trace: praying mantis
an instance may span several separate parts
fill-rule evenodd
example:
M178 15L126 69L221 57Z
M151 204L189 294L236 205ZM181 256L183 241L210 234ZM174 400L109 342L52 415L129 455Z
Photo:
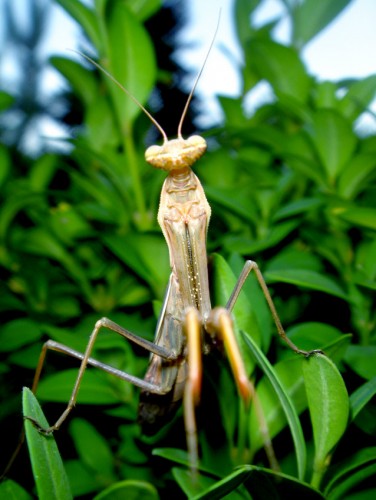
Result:
M153 145L146 150L145 159L153 167L166 170L168 174L161 191L158 220L169 250L171 273L162 309L157 324L154 343L144 339L106 318L97 321L91 334L85 352L81 353L56 341L49 340L43 345L31 389L35 394L48 351L58 351L81 361L77 376L68 405L56 422L50 428L42 428L38 422L28 417L41 432L48 435L61 427L75 405L85 370L89 365L98 368L134 385L141 389L138 420L146 432L157 430L166 422L182 400L190 466L193 471L198 468L199 454L195 408L200 398L202 371L202 354L208 353L215 345L218 339L223 343L240 397L248 406L253 396L254 390L247 374L234 332L231 313L247 277L253 272L263 292L279 334L292 350L306 356L318 351L304 351L299 349L286 335L261 272L256 263L250 260L246 261L232 293L225 307L211 308L207 259L206 240L211 211L203 187L191 168L206 151L206 142L202 137L195 135L184 140L182 133L183 124L189 105L213 43L214 38L185 105L177 131L177 138L169 140L162 128L144 107L105 70L87 56L82 55L103 71L136 102L160 132L164 143L160 146ZM96 338L104 327L145 349L151 355L149 365L144 380L110 366L91 357Z

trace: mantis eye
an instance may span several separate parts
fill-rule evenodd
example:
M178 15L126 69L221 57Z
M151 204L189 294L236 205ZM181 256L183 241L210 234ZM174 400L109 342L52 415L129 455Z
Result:
M162 147L157 145L153 145L149 147L148 147L146 151L145 152L145 158L147 162L153 164L153 161L159 156L162 149Z
M206 150L206 141L201 136L197 135L192 135L194 136L191 136L186 139L186 143L190 146L195 146L199 149L201 148L205 148Z

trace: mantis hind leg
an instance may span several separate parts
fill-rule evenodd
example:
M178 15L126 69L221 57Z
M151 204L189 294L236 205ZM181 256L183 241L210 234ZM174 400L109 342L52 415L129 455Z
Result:
M88 365L93 366L144 389L157 394L164 394L164 388L129 374L92 358L91 355L95 342L99 333L102 328L107 328L135 343L139 344L147 350L166 359L174 359L174 353L137 336L106 318L103 318L96 322L95 326L90 336L86 349L84 353L79 352L69 347L49 339L43 346L34 377L32 388L33 393L36 393L41 374L45 361L46 355L49 350L60 352L80 360L81 362L77 377L67 407L54 424L50 427L46 429L42 428L38 423L31 419L38 429L45 434L50 434L55 430L59 429L75 405L82 380L86 369Z
M247 260L240 275L232 293L226 305L227 310L232 311L237 299L246 280L252 271L253 271L267 303L279 335L295 353L308 357L316 353L324 354L320 349L308 351L302 350L292 342L286 334L283 327L264 278L256 262L249 260Z

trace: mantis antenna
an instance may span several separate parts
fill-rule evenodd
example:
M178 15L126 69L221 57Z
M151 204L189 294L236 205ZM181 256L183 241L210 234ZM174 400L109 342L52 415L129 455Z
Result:
M142 105L136 97L130 92L110 73L90 57L78 50L70 49L84 58L102 72L120 88L125 94L129 96L132 100L148 117L160 132L163 138L163 142L167 144L168 140L167 135L162 127L146 108ZM196 78L185 105L178 125L177 135L178 139L182 138L182 128L185 117L186 119L187 112L195 91L200 78L202 74L211 51L219 28L221 12L220 10L215 31L203 63Z

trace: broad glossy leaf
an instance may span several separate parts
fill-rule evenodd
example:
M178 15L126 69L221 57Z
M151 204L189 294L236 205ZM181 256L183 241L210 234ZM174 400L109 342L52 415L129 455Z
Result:
M250 473L249 470L239 469L220 480L216 481L212 478L212 485L206 488L201 492L193 497L195 499L217 499L224 498L231 495L231 499L237 499L242 500L247 499L251 500L252 498L244 488L236 489L241 486Z
M46 257L56 260L62 264L67 270L72 278L73 278L81 285L84 292L89 296L91 295L91 289L86 274L74 257L61 243L57 238L41 226L36 226L24 231L17 243L22 247L24 252Z
M94 497L94 500L157 500L160 498L156 489L153 485L145 481L133 480L125 480L115 483Z
M237 0L235 3L235 11L236 33L240 43L243 44L247 42L251 34L249 19L255 8L257 8L260 3L260 0Z
M286 94L293 97L299 101L304 102L307 100L311 84L310 78L306 72L305 68L296 51L292 48L284 46L270 40L264 39L256 39L251 41L246 49L249 55L247 58L251 66L255 68L261 78L266 80L270 83L277 94Z
M367 346L357 345L350 345L346 353L345 361L355 373L368 380L374 378L376 375L376 365L375 361L376 357L376 346L372 345Z
M100 30L98 20L94 12L85 5L79 0L57 0L60 5L73 17L84 30L89 38L98 49L101 45Z
M277 221L283 218L288 217L294 216L299 214L313 211L319 208L324 202L319 198L301 198L301 199L293 201L281 207L275 214L273 219Z
M88 368L85 373L83 378L78 397L78 403L84 403L97 405L106 404L114 404L122 402L120 396L112 387L106 379L101 373L94 373L94 369ZM40 400L67 403L71 395L78 373L78 369L70 369L47 376L42 379L38 387L37 395Z
M209 487L213 484L215 480L211 477L201 474L197 478L193 478L191 472L188 470L184 470L180 468L173 468L172 473L175 480L180 487L183 491L187 498L191 499L196 497L202 491Z
M242 255L251 255L269 248L272 248L289 235L296 227L300 225L300 220L290 220L288 221L280 222L271 228L265 238L258 240L253 239L253 240L230 235L224 237L223 244L228 251L238 253Z
M254 206L250 202L249 197L249 193L236 192L236 189L217 188L209 185L205 188L205 192L210 202L214 202L221 207L223 207L229 211L236 214L252 223L257 216Z
M360 114L364 112L374 99L376 91L376 75L371 75L367 77L360 79L351 85L348 91L341 101L339 108L345 116L352 121L356 119Z
M355 149L357 143L357 139L349 122L334 110L330 109L319 109L313 116L313 120L308 131L315 146L323 167L325 169L329 185L333 185L351 158Z
M350 399L351 418L353 421L356 417L376 393L376 376L360 386L351 394Z
M335 365L330 359L323 355L318 354L303 360L303 372L308 403L313 430L314 441L315 445L314 472L312 484L318 486L322 475L327 466L327 459L328 455L342 436L347 426L349 411L349 400L345 384L340 374Z
M293 477L264 468L250 465L245 465L238 468L233 472L196 496L191 496L196 500L210 500L223 498L227 496L232 498L235 492L234 498L251 498L254 500L258 500L286 498L303 498L309 500L319 500L324 498L321 493L314 489L309 485ZM246 487L243 489L235 491L232 490L242 484ZM249 491L250 497L246 496ZM241 496L237 495L238 491Z
M104 237L105 244L136 273L148 283L159 297L163 297L167 285L170 272L167 247L163 237L161 235L149 234L139 234L133 233L128 234L126 238L115 235L108 235Z
M267 498L303 498L306 500L323 500L321 493L313 488L308 484L289 475L267 469L262 467L258 467L249 465L239 468L239 472L249 470L250 474L245 479L244 485L250 493L253 500L264 500Z
M108 33L108 44L107 49L108 65L107 69L126 89L142 103L146 101L154 84L156 76L156 67L154 51L150 38L144 27L127 6L124 2L110 0L107 5L106 14L106 25ZM111 83L109 87L114 99L114 103L121 125L122 132L126 133L129 125L142 110L120 89Z
M151 17L161 6L162 4L161 0L147 0L149 1L141 0L126 0L127 4L132 11L140 21L144 21Z
M24 489L20 485L14 481L10 479L6 479L0 483L0 498L8 500L32 500L33 497Z
M307 350L320 349L327 345L340 339L344 335L336 328L327 324L316 322L308 322L299 324L288 329L287 333L289 338L297 345L303 349ZM304 346L300 343L304 341Z
M342 208L338 209L337 214L340 218L355 225L371 229L376 230L376 208L360 207L350 207L348 208Z
M329 495L327 496L328 500L334 500L351 499L351 497L346 494L348 492L364 481L370 480L374 479L376 472L376 464L373 459L370 464L366 464L356 470L350 475L340 481L336 485L331 491ZM357 493L361 495L352 499L354 500L359 499L367 500L373 498L373 494L376 490L370 490L371 496L369 496L369 489L366 497L362 496L362 492Z
M83 463L98 474L106 476L108 481L112 478L114 471L114 458L110 447L108 443L90 423L83 419L76 418L69 424L69 430L80 458Z
M4 242L7 237L7 233L12 222L17 213L24 209L27 209L31 207L38 207L45 204L44 200L41 197L40 193L31 192L27 192L21 187L18 191L13 188L12 195L2 202L2 205L0 213L0 237ZM18 248L22 247L22 244L17 241L15 243Z
M1 145L0 146L0 187L3 185L8 177L11 171L11 162L10 155L6 148Z
M362 190L367 188L370 177L376 174L376 162L375 155L370 153L360 153L352 158L343 171L340 176L338 184L338 193L343 197L347 199L354 199Z
M110 146L115 146L121 138L115 124L115 116L110 102L106 97L101 95L96 98L95 104L90 106L87 111L85 118L86 132L86 136L92 150L99 153Z
M92 71L88 71L83 65L71 59L59 56L53 56L50 61L53 66L68 80L73 90L86 105L95 104L95 102L98 97L98 84Z
M283 282L292 284L313 290L317 290L336 296L345 300L349 300L346 294L334 280L317 272L304 269L280 269L273 271L269 271L265 273L265 277L268 282Z
M85 466L79 459L75 459L65 461L65 468L70 482L71 488L74 498L84 495L92 494L96 492L102 488L103 484L100 480L100 478L97 478L90 469Z
M337 95L338 87L336 83L331 81L325 81L321 82L317 82L316 85L315 93L313 97L314 99L315 107L320 108L332 108L336 109L338 105L338 99Z
M0 91L0 111L4 111L10 107L14 102L14 97L8 93L4 91Z
M33 164L30 171L29 176L30 188L38 192L42 192L47 189L55 174L58 168L60 160L57 156L50 154L46 154L37 159Z
M5 352L10 352L32 343L40 339L42 333L39 325L30 319L23 318L11 321L3 325L0 329L0 351Z
M57 500L68 500L73 498L71 493L69 484L60 455L53 436L45 436L40 433L30 421L25 420L25 428L27 441L35 480L39 499L44 500L56 499ZM42 427L48 427L48 424L37 401L32 393L29 389L24 388L23 393L23 412L24 416L31 417L37 421Z
M352 0L339 0L326 2L326 1L317 2L317 0L305 0L304 2L295 4L295 8L293 10L293 42L295 47L301 48L336 18L339 14Z
M333 467L333 469L330 480L325 487L325 493L328 498L332 498L332 494L336 498L338 498L338 487L343 493L347 490L342 489L343 482L346 481L348 490L354 486L357 483L356 478L351 476L360 469L365 468L365 466L372 466L376 465L376 447L371 447L369 448L364 448L353 454L349 458Z

